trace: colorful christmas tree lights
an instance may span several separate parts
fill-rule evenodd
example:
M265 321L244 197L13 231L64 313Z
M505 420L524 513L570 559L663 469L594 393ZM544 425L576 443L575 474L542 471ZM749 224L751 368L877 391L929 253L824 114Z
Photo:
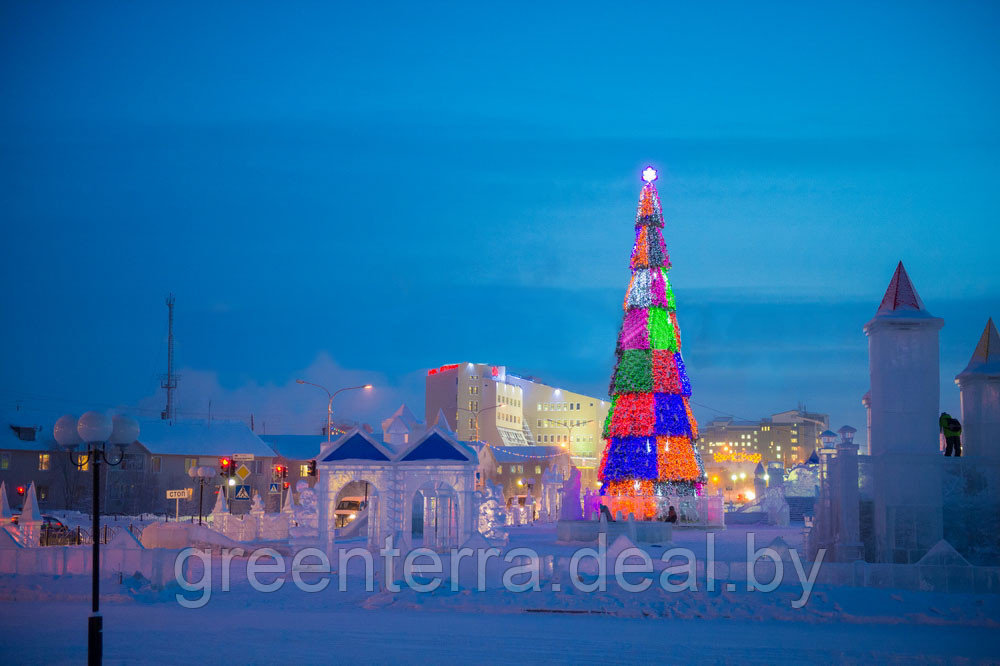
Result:
M635 514L636 518L651 519L666 511L660 498L697 493L705 481L704 467L694 444L697 437L697 426L689 405L691 389L681 354L681 338L675 310L676 306L668 275L670 261L661 230L664 224L659 197L653 182L657 176L655 169L648 167L642 173L643 182L635 223L635 241L630 262L632 274L624 299L624 316L616 347L617 360L610 382L611 407L603 430L608 443L602 455L599 472L604 499L613 511Z

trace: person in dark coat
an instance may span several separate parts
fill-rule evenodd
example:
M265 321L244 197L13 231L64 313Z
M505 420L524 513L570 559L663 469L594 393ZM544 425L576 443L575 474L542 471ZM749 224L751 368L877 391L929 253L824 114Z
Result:
M939 424L940 430L945 437L946 445L945 456L950 456L961 457L961 436L962 428L959 421L946 412L943 412L939 418Z
M678 519L678 515L677 514L674 506L670 506L668 512L667 516L665 520L669 523L676 523Z

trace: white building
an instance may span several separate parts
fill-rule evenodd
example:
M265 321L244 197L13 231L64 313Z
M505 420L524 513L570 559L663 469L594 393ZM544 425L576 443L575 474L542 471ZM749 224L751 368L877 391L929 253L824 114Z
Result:
M467 441L481 441L491 445L504 447L538 445L558 446L567 450L573 465L581 469L585 485L596 480L596 470L605 444L602 434L610 403L606 400L547 385L534 378L521 376L508 372L505 366L471 363L457 363L429 369L426 380L425 415L429 422L441 410L460 439Z

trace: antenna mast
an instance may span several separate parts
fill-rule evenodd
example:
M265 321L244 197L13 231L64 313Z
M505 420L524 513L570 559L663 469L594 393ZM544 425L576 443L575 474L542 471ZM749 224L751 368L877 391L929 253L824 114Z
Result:
M174 309L175 297L169 293L166 299L166 304L168 308L168 332L167 355L167 374L162 378L161 387L166 390L166 405L165 409L161 414L161 420L170 420L174 418L173 392L177 387L177 378L173 371L174 342L173 331Z

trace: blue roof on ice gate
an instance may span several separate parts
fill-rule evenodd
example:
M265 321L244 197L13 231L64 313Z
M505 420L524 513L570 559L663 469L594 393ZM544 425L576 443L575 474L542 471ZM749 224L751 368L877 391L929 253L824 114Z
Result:
M459 460L464 462L475 459L475 455L464 454L438 433L433 432L413 450L401 459L405 461L430 460Z
M357 459L361 460L384 461L390 460L384 453L374 446L368 439L358 432L343 442L329 454L323 458L323 462Z

